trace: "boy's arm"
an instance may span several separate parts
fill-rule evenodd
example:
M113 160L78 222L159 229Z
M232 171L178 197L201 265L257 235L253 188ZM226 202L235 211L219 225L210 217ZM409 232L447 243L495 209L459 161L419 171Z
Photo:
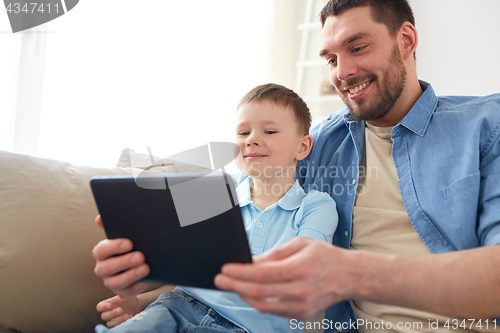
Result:
M155 301L161 294L166 293L172 291L175 287L176 286L168 285L163 285L163 286L148 292L146 292L137 296L139 300L139 303L141 307L141 311L145 309L148 305Z
M303 217L298 230L297 236L306 237L315 240L320 240L325 241L330 244L332 243L333 237L338 224L338 216L335 201L326 193L311 190L302 202L301 208L303 212Z

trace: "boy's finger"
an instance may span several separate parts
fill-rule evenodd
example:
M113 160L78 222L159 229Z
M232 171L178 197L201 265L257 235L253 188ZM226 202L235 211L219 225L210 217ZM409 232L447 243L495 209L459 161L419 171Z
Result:
M133 316L126 314L116 318L115 318L107 322L107 327L110 328L111 328L120 324L133 317Z
M106 311L101 314L101 319L108 322L109 321L119 317L123 315L123 309L121 308L116 308L110 311Z
M128 239L105 239L98 243L93 249L92 254L95 260L103 260L116 255L126 253L132 250L133 246L132 242Z
M108 311L113 309L112 304L107 300L106 300L99 302L96 306L96 310L99 312L103 312Z
M115 293L120 296L125 297L135 296L139 294L145 290L149 285L148 283L138 282L141 279L147 276L150 270L148 264L143 264L137 268L130 269L124 272L104 279L105 285Z
M103 228L102 220L100 215L98 215L95 220L95 223L101 228Z
M98 277L105 279L111 277L115 275L132 269L136 269L144 264L145 260L144 253L137 251L118 256L109 258L103 261L98 261L95 267L94 272ZM129 281L135 282L138 278ZM111 287L116 289L116 286ZM142 275L141 278L145 276L146 275Z

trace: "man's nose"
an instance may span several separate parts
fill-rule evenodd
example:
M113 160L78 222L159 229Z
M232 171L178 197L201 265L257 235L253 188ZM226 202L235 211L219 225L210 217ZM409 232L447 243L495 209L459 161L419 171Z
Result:
M344 81L350 77L356 75L357 73L358 68L354 60L348 57L344 57L342 58L338 58L337 60L336 73L336 79L340 81Z

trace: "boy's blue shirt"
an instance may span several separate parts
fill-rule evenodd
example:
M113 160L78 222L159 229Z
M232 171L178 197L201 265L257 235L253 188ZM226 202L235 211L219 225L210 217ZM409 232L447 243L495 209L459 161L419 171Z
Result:
M245 178L237 187L236 191L246 230L252 255L257 255L283 244L296 236L302 236L331 243L337 224L337 214L334 201L328 194L315 191L311 191L306 194L297 181L278 202L268 207L263 211L251 201L249 178ZM290 329L290 319L267 314L262 314L242 301L237 294L231 292L185 287L180 287L187 293L213 308L225 318L243 327L250 332L303 332L298 329Z
M392 130L392 156L398 173L400 190L407 213L416 231L426 246L434 253L463 250L482 246L500 244L500 94L482 97L460 96L437 97L430 84L420 81L423 93L407 114ZM346 108L330 115L310 131L314 141L312 150L306 159L298 163L296 177L306 192L313 189L329 193L336 202L339 222L332 244L349 249L352 227L352 214L358 181L360 160L364 149L365 123L351 116ZM350 328L355 319L348 301L329 307L326 318ZM240 174L235 177L236 184L245 177Z

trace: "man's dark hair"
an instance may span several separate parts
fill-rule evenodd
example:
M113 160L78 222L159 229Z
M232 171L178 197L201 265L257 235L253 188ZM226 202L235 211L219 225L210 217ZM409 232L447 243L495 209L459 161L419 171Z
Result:
M241 106L252 102L256 102L264 100L268 100L280 106L286 107L291 106L294 112L299 131L302 131L304 135L308 134L311 126L311 115L308 106L300 96L292 90L280 85L272 83L257 86L248 92L241 100L238 106L238 110Z
M372 17L375 22L382 23L386 25L391 36L394 36L402 24L407 21L408 22L415 26L415 22L412 10L407 0L330 0L323 8L319 15L321 24L323 27L327 17L339 15L346 10L356 7L369 6L371 10Z

